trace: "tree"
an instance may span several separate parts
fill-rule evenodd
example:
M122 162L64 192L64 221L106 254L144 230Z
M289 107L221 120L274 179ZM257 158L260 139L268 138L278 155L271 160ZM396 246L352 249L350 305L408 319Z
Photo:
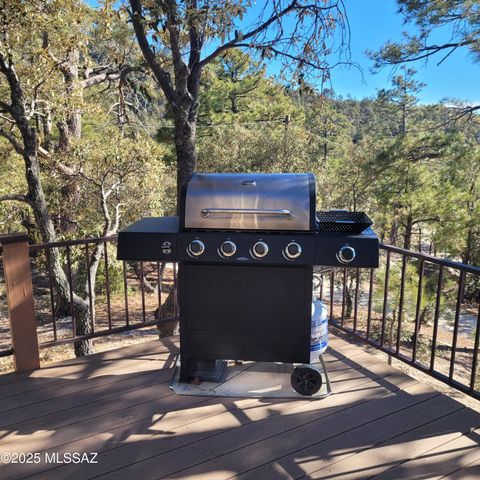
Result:
M480 261L480 164L478 160L480 152L477 139L468 139L464 134L457 134L448 149L445 161L442 166L440 182L444 191L444 196L450 200L445 205L443 221L435 228L434 236L437 247L455 257L460 257L463 263L477 265Z
M328 0L305 2L297 0L266 2L254 15L256 19L252 25L246 26L246 16L251 13L251 2L241 0L220 3L216 2L191 0L184 2L169 0L162 2L147 2L140 0L130 0L129 16L134 28L139 46L155 80L163 92L170 107L174 121L174 136L177 165L177 190L195 169L197 158L195 141L202 72L207 65L229 50L235 49L248 50L263 58L278 58L284 60L284 65L294 71L299 81L312 72L319 71L326 77L331 67L328 63L328 55L332 50L334 41L340 39L340 48L346 47L345 12L341 3Z
M349 119L336 108L333 92L327 91L321 93L309 88L304 88L301 92L301 101L304 108L306 117L305 126L309 134L311 143L310 152L313 161L321 164L327 168L327 161L334 158L338 159L347 157L347 151L352 143L352 125Z
M202 128L201 133L208 131L207 127L249 124L250 126L276 123L284 125L286 117L290 116L290 120L297 120L300 110L299 106L294 104L285 87L266 75L266 68L263 63L254 59L248 54L239 50L228 50L213 61L204 69L201 84L198 120L198 126Z
M41 169L55 167L78 185L78 178L86 179L86 170L77 172L72 164L71 138L78 139L81 134L81 117L86 108L82 92L87 88L91 88L104 82L109 83L120 80L126 71L124 65L117 62L110 64L96 64L92 58L88 59L88 28L95 24L91 10L78 0L26 2L20 1L3 2L0 14L0 135L23 160L27 192L2 192L0 202L9 201L22 202L31 209L42 241L46 243L57 241L57 233L41 175ZM90 183L95 186L103 214L102 234L115 234L119 224L119 208L108 206L109 200L116 198L124 187L128 175L120 172L110 165L100 180L90 177ZM90 319L89 294L84 289L73 294L72 308L77 336L90 334ZM51 249L52 274L60 300L65 304L70 303L70 287L58 249ZM93 280L101 254L100 247L92 253L88 266ZM77 355L89 353L91 347L89 341L76 341L75 350ZM53 141L56 136L59 140L56 148ZM57 125L57 134L53 133L53 125ZM11 160L10 154L2 162Z
M380 105L387 109L393 109L393 114L394 118L398 118L398 126L397 133L401 135L406 135L407 131L407 123L409 119L414 112L414 106L418 103L418 99L415 95L426 85L413 79L417 71L403 65L401 68L402 74L395 76L392 80L392 88L379 90L377 98ZM397 132L392 132L394 134Z
M437 0L397 0L399 7L399 13L403 15L406 23L414 22L419 31L416 35L405 35L405 41L401 43L388 42L377 52L369 52L375 63L374 68L380 68L386 65L398 65L407 62L414 62L436 56L439 65L458 49L467 49L473 54L473 58L478 62L480 49L480 4L475 0L457 0L453 1ZM480 109L480 105L467 105L454 108L454 120L464 117ZM442 29L450 34L450 41L437 43L432 39L437 29Z

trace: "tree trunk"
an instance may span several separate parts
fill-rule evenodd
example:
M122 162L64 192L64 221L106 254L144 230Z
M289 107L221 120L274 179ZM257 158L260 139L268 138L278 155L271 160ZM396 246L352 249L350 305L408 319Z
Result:
M195 171L197 159L197 155L195 146L196 136L196 114L191 107L190 112L187 116L185 112L178 109L174 109L175 134L175 144L177 159L177 213L178 212L181 188L187 182L189 178Z
M68 232L75 228L75 219L80 201L81 193L80 185L77 179L71 178L66 178L62 191L62 195L66 200L67 209L62 212L58 227L63 232ZM61 68L65 84L65 97L76 102L81 102L83 97L83 93L79 83L79 76L78 67L80 59L78 49L72 47L67 54L67 59ZM82 131L82 115L79 108L75 108L66 117L63 121L57 123L59 134L57 149L66 153L70 152L72 139L80 139Z
M160 274L161 278L159 278L156 286L146 279L145 271L143 277L142 276L141 267L140 262L134 262L133 267L135 274L140 283L143 284L144 291L151 294L157 293L159 288L161 288L161 279L163 275L165 268L165 263L162 263L160 269Z
M466 245L462 255L462 263L467 264L471 262L472 253L473 249L473 231L472 227L468 227L467 234Z
M389 244L395 246L396 244L397 239L398 235L398 223L396 219L394 218L392 222L392 223L389 234L389 241L388 239Z
M40 179L40 172L37 155L37 138L35 129L29 126L28 122L25 118L19 126L23 138L24 146L23 156L26 168L26 175L28 187L28 196L39 231L43 242L53 242L57 240L52 221L49 214L46 201ZM70 290L68 281L62 268L58 248L50 249L53 278L59 295L63 303L70 303ZM77 335L85 335L91 332L89 320L89 304L74 293L72 303L73 317L71 321L75 321ZM75 341L75 354L79 356L91 353L91 340Z
M345 317L346 319L350 319L352 315L353 305L352 293L351 292L353 288L353 276L350 276L350 281L346 283L345 294Z
M404 244L404 248L408 250L410 249L412 236L413 226L413 217L411 213L409 213L407 217L405 229Z
M81 101L83 96L82 91L79 85L79 76L78 67L80 60L80 54L78 48L71 48L67 54L67 62L63 69L64 78L66 87L66 93L70 98L76 94L78 97L78 101ZM77 139L81 137L82 121L80 109L76 108L68 116L66 122L68 127L68 131L70 136Z
M47 204L41 182L40 171L37 152L38 146L38 139L36 130L30 124L25 107L26 103L22 86L14 68L13 64L6 62L4 57L0 53L0 69L7 79L10 90L11 103L10 112L21 135L23 143L23 147L20 152L24 160L26 179L28 187L27 199L32 211L43 242L53 242L57 240L52 220L49 214ZM50 251L50 256L53 278L59 294L63 300L70 301L70 288L65 273L61 266L59 250L53 247ZM90 327L88 322L89 312L88 304L74 293L72 301L77 334L82 335L90 332ZM90 353L90 341L76 342L76 353Z

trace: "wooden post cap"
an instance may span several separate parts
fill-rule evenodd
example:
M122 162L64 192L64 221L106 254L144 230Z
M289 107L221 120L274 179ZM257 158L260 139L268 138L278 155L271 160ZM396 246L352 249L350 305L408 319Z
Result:
M23 232L13 232L15 233L0 234L0 245L5 245L15 243L25 242L28 241L28 234Z

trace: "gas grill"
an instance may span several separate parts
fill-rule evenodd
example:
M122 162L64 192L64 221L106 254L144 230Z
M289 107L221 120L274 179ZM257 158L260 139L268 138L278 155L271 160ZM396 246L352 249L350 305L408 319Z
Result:
M371 227L372 223L365 213L340 211L316 212L316 192L314 174L193 174L182 190L178 217L144 218L118 233L118 260L179 262L180 341L180 382L187 382L194 378L201 380L219 380L227 359L308 364L310 356L310 338L313 266L352 267L378 267L378 239Z

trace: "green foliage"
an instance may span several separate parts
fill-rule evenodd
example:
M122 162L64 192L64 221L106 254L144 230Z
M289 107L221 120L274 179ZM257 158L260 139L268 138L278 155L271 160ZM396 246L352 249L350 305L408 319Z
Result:
M388 42L378 51L371 54L378 68L386 64L399 64L404 62L425 59L434 54L441 60L447 58L452 50L460 47L468 49L478 60L479 44L480 7L477 0L458 0L454 1L436 0L427 1L411 0L397 0L399 11L404 17L405 22L416 24L418 32L412 35L405 35L405 41L400 43ZM432 38L434 31L438 29L448 29L449 41L445 43L439 43Z

